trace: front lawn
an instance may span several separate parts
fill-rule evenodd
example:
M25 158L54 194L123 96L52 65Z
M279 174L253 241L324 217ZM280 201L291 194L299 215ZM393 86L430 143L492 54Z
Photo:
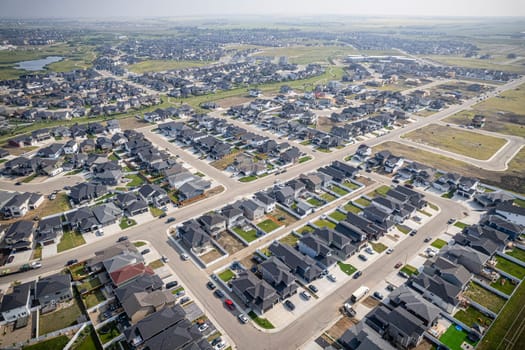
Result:
M117 327L117 322L113 321L109 323L98 329L97 332L99 335L102 344L104 344L110 341L121 334L121 333Z
M137 174L128 174L130 175L125 175L125 178L127 178L131 180L131 181L126 184L127 187L136 187L141 185L144 183L144 179L140 176Z
M281 226L270 219L267 219L262 222L258 223L257 226L258 227L262 230L267 233L269 233L275 230Z
M347 180L341 184L343 185L343 186L351 190L355 190L359 188L359 186L348 180Z
M501 270L506 272L522 280L525 276L525 268L515 263L500 256L496 256L495 258L497 262L496 267Z
M388 247L384 244L380 242L369 242L372 247L377 253L381 253L387 249Z
M164 264L160 259L156 259L158 260L153 261L147 265L152 269L156 269L164 266Z
M358 270L353 266L352 265L343 263L339 261L340 262L337 262L338 265L341 270L342 271L346 274L350 276L355 272Z
M347 212L350 212L356 214L360 213L362 210L362 209L356 206L350 202L343 207Z
M498 313L504 305L506 300L503 298L493 293L474 282L470 282L468 289L462 294L469 298L492 311Z
M157 217L164 213L165 212L160 209L150 205L149 208L151 214L155 217Z
M397 226L396 224L396 228L401 232L406 235L407 234L411 231L411 228L403 225L398 224Z
M292 234L290 234L280 239L279 242L286 244L293 247L296 245L299 239L296 235Z
M443 247L447 245L447 242L441 239L435 239L431 244L431 246L437 248L437 249L441 249Z
M375 190L367 194L367 197L373 198L379 196L385 197L387 192L391 189L389 186L383 185L381 186Z
M353 201L357 204L358 204L363 207L368 207L371 203L370 201L362 197L361 197Z
M85 264L83 263L79 263L81 264L76 264L74 265L69 267L69 270L72 276L72 278L74 281L78 281L86 277L87 275L87 273L85 269Z
M464 223L460 221L456 221L454 224L455 227L459 227L457 228L463 229L469 226L469 225Z
M516 287L510 280L502 276L495 282L490 284L490 286L510 296Z
M298 162L301 163L307 162L308 161L312 159L313 158L309 156L305 156L300 158L299 158Z
M49 339L36 343L32 345L25 346L21 349L26 350L50 350L63 349L68 342L69 342L69 338L64 335L62 335L57 337Z
M315 229L308 225L306 225L296 230L297 233L302 234L314 232Z
M60 241L57 246L57 252L59 253L63 251L71 249L81 245L85 244L86 242L82 234L75 231L67 231L63 233L63 234Z
M458 330L455 325L451 325L443 335L438 339L451 350L462 350L461 344L462 345L464 341L473 346L477 343L472 342L467 338L468 336L467 332L463 330Z
M330 194L325 192L320 195L320 199L321 198L327 202L330 202L336 199L336 197Z
M320 201L313 197L311 197L306 200L307 203L315 207L319 207L323 205L324 203Z
M43 335L49 333L65 328L72 326L78 323L77 318L82 314L81 310L75 299L72 306L48 313L40 316L39 325L40 323L39 335Z
M336 224L330 221L322 219L315 221L313 224L320 228L327 227L331 229L334 229L336 225Z
M119 225L122 230L126 229L137 224L135 220L131 219L132 218L123 217L121 220Z
M218 274L218 277L223 281L227 283L229 281L233 278L235 274L229 269L226 270Z
M349 192L345 190L338 186L332 185L332 186L328 188L333 192L339 195L339 196L343 196L349 193Z
M400 271L404 272L410 276L414 275L415 274L419 274L419 271L413 266L408 264L404 266L403 266Z
M329 217L333 219L338 222L343 220L346 219L346 214L343 213L337 210L328 215L330 216Z
M271 329L275 328L273 324L268 320L264 318L262 318L258 316L252 311L251 310L248 314L248 315L256 324L265 329Z
M245 231L240 227L234 227L232 230L244 239L248 243L256 239L257 237L257 233L256 229L251 229L247 231Z
M88 309L102 302L106 299L100 289L98 289L93 292L89 294L82 295L82 299L86 308L87 309Z
M257 176L253 175L251 176L246 176L239 179L240 182L249 182L253 181L257 179Z
M470 327L472 327L474 323L480 324L480 322L482 326L489 326L492 321L492 319L484 315L483 313L471 306L468 306L465 310L461 310L457 312L454 316L455 318Z
M506 252L506 254L522 261L525 262L525 250L520 249L516 247L511 251L510 252Z
M138 248L146 245L146 242L142 241L137 241L133 243L134 246Z

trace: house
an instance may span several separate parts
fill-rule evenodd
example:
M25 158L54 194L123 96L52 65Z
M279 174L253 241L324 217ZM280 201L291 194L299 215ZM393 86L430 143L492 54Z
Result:
M298 242L298 248L300 252L304 254L317 261L317 263L321 268L326 269L334 265L338 260L333 256L331 248L322 240L317 236L310 233L307 233L301 237L301 238Z
M106 129L108 133L113 134L120 133L121 131L121 129L118 120L114 119L110 120L108 120L106 124Z
M114 202L118 207L124 211L124 215L129 216L134 216L148 211L149 209L148 204L134 192L124 192L122 193L118 193L114 198Z
M508 236L510 240L517 240L520 236L525 234L525 225L520 225L512 222L498 215L488 215L482 224L487 227L490 227L496 230L504 233Z
M259 205L256 201L250 199L246 199L241 202L240 207L243 210L244 216L251 220L257 220L261 219L264 215L265 214L265 210L263 206Z
M525 226L525 208L523 208L513 204L513 201L505 201L495 206L494 211L495 214L500 216L513 223L518 225Z
M157 334L145 342L143 349L157 349L162 350L181 349L212 350L214 349L207 340L203 338L202 332L198 330L198 325L189 321L188 319L183 319L183 320Z
M45 245L58 243L59 242L63 232L63 228L61 219L59 215L42 218L39 222L36 231L35 240L37 244Z
M280 298L284 299L296 293L297 293L298 286L295 280L295 276L291 273L289 268L280 260L272 255L258 266L258 267L263 279L271 285L277 292Z
M254 197L255 202L263 207L265 213L269 213L274 211L276 202L275 199L263 192L257 192Z
M351 240L347 237L340 233L326 227L322 228L316 228L313 234L327 246L331 249L332 255L340 260L344 261L353 255L354 255L357 250L357 246L353 245Z
M391 345L369 326L367 325L365 321L361 321L344 332L338 341L345 349L352 350L395 350L396 348Z
M229 206L225 206L227 207L222 208L221 213L223 217L225 217L227 223L227 227L230 228L235 226L244 220L244 214L242 210L236 207Z
M90 153L95 151L95 147L96 147L95 141L92 139L84 139L80 144L80 149L82 153Z
M29 208L29 201L31 197L31 193L16 193L6 202L2 208L2 211L5 218L18 217L22 217L28 212Z
M302 200L297 200L295 208L296 213L303 217L308 215L312 213L314 211L314 207L308 203Z
M471 125L476 128L482 128L485 124L486 119L485 116L477 114L472 118Z
M5 234L4 242L11 248L22 251L28 249L32 249L33 241L33 235L34 227L32 221L24 220L20 220L13 223L8 229Z
M277 201L285 206L291 206L293 203L295 198L295 194L293 189L289 186L285 186L283 187L279 187L275 190L274 191L275 197Z
M222 231L226 230L226 218L219 214L212 212L213 213L203 215L198 219L201 223L206 231L213 237L217 236Z
M507 201L512 201L514 197L513 196L502 191L497 191L493 192L485 192L479 193L474 196L474 201L481 205L484 208L494 207L500 203Z
M386 230L392 228L395 223L394 217L387 212L385 212L378 208L374 206L369 206L363 209L363 215L364 217L380 227Z
M126 284L131 283L137 278L147 274L152 275L156 274L151 268L146 266L142 263L137 263L139 264L129 265L124 267L119 270L113 272L109 274L111 280L116 287L120 287Z
M89 183L79 183L79 184L72 186L69 193L69 197L73 203L78 205L86 203L91 201L104 195L108 193L108 189L105 185Z
M281 153L279 160L282 164L286 164L298 162L297 161L300 155L300 153L299 149L295 147L292 147Z
M321 189L323 182L320 176L319 177L316 173L313 173L309 174L301 174L299 178L299 180L303 182L305 185L307 190L311 192L318 193Z
M65 143L63 150L65 155L73 154L77 153L79 149L78 143L74 140L71 140Z
M103 267L108 274L110 274L123 268L124 267L137 264L138 263L145 262L141 254L137 252L133 251L123 251L122 253L106 259L102 263ZM79 291L82 293L85 291Z
M150 205L154 205L156 207L162 207L169 203L169 199L165 190L160 187L160 186L152 184L147 184L138 189L138 193L142 199Z
M31 303L31 290L34 285L34 281L21 284L13 287L13 292L4 295L0 308L0 312L4 320L8 323L14 322L18 320L24 318L29 317L30 313Z
M289 267L291 272L296 274L303 278L305 281L310 282L320 277L322 270L315 262L312 258L303 254L291 247L280 243L281 242L274 241L269 247L270 253L280 259L283 263Z
M207 251L212 248L212 243L210 237L195 220L194 221L186 222L178 229L178 235L181 239L182 243L187 247L193 252L197 254L201 254Z
M468 198L472 198L477 193L479 182L479 180L473 178L467 177L461 177L458 184L456 193L461 196Z
M356 151L355 156L357 158L361 161L367 161L370 157L372 153L372 148L364 144L361 144Z
M267 282L258 278L252 273L247 271L243 271L238 274L237 278L230 282L233 293L237 295L244 303L248 307L260 314L262 314L270 309L278 302L279 298L276 290Z
M125 298L119 300L126 314L132 323L135 324L148 316L165 308L169 308L175 305L176 299L174 295L169 290L155 290L153 291L139 291L132 293Z
M110 260L117 256L124 255L134 255L139 259L136 261L143 261L142 257L139 253L137 248L129 241L125 240L99 251L95 251L94 256L86 261L86 269L91 272L97 272L102 270L108 264L104 265L105 262Z
M385 160L384 167L385 172L390 173L395 173L402 166L404 161L403 158L392 155L391 155Z
M115 223L121 218L123 213L122 209L117 208L115 204L111 202L99 205L92 208L92 212L98 222L102 226L107 226Z
M66 222L64 222L65 225L69 225L69 228L78 230L80 233L84 233L94 231L100 228L100 224L89 207L81 207L79 209L65 213Z
M186 183L199 179L196 175L194 175L187 171L183 171L176 174L171 175L167 178L171 188L179 188Z
M178 196L180 201L184 201L198 197L205 193L206 188L210 186L210 182L203 180L195 180L186 183L178 189Z
M42 308L50 304L53 305L71 300L73 297L71 278L69 274L62 274L58 273L53 275L41 278L36 283L35 294L35 298L39 303Z

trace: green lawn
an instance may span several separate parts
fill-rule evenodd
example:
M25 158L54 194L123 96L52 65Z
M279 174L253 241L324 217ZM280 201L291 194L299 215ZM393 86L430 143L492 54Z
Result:
M262 318L258 316L252 311L251 310L248 314L248 315L256 324L265 329L271 329L275 328L273 324L268 320L264 318Z
M306 225L296 230L296 232L300 234L304 234L310 232L314 232L315 229L308 225Z
M381 253L387 249L388 247L384 244L380 242L369 242L372 247L377 253Z
M339 195L339 196L343 196L349 193L349 192L338 186L332 185L329 189L333 192Z
M511 251L506 253L506 254L522 261L525 262L525 251L516 247Z
M334 229L336 225L336 224L330 221L322 219L315 221L313 224L320 228L327 227L331 229Z
M96 277L89 277L84 280L81 284L77 286L77 291L78 289L79 293L84 293L89 291L98 287L102 284L99 278L95 276Z
M60 241L57 246L57 252L61 253L60 252L68 250L84 244L86 243L86 242L83 236L79 233L75 231L67 231L63 233L63 234Z
M148 264L148 268L149 267L153 269L156 269L164 266L164 263L160 260L162 259L158 259Z
M397 226L396 224L396 227L400 232L404 234L408 234L411 230L409 227L402 225L398 224Z
M312 159L313 158L309 156L305 156L300 158L299 158L298 162L301 163L307 162L308 161Z
M428 212L423 210L422 210L418 210L416 211L428 217L430 217L433 215Z
M83 171L82 167L81 169L77 169L69 172L64 175L66 176L70 176L78 174L82 172Z
M229 269L226 270L218 274L219 277L222 281L227 282L233 278L234 276L234 272Z
M490 284L490 286L510 296L512 292L513 292L516 287L516 285L512 284L511 281L506 278L502 276L495 282Z
M73 280L77 281L82 279L86 277L87 275L87 273L85 269L85 265L84 263L80 263L69 267L70 268L68 268L71 274Z
M477 284L471 281L468 288L463 294L468 297L474 301L494 312L497 313L501 310L505 303L505 299L491 292Z
M113 152L113 154L112 152L108 158L109 160L114 161L118 161L120 159L118 155L117 154Z
M145 182L143 178L140 175L136 174L131 174L123 176L126 178L131 179L132 180L125 185L128 187L136 187L141 185Z
M279 242L286 244L293 247L296 245L299 239L296 235L292 234L290 234L280 239Z
M453 198L455 191L453 190L454 191L450 191L442 194L441 197L444 198L449 199Z
M165 71L182 69L192 67L198 67L210 64L210 62L202 61L196 61L162 60L145 60L128 66L128 70L139 74L147 72L158 72Z
M363 207L368 207L371 203L372 202L362 197L360 197L354 201L355 203L361 205Z
M455 227L459 227L457 228L463 229L469 226L469 225L464 223L460 221L456 221L454 224Z
M359 188L359 186L348 180L346 180L346 181L342 183L342 187L343 186L351 190L355 190Z
M343 207L347 212L351 212L355 214L357 214L362 211L362 209L356 206L350 202Z
M447 245L447 242L441 239L435 239L431 244L431 246L437 248L437 249L441 249L443 247Z
M248 243L256 239L257 239L257 233L256 229L250 229L249 231L245 231L240 227L234 227L232 230L244 239Z
M113 321L109 323L98 329L97 332L99 335L102 344L104 344L110 341L121 334L117 327L117 322Z
M514 204L522 208L525 208L525 200L520 199L516 198L515 200L514 198Z
M439 210L438 206L432 203L428 202L427 205L432 209L436 211Z
M382 197L386 196L386 193L391 189L389 186L383 185L371 192L367 193L367 197L373 198L378 196L382 196Z
M21 181L23 183L28 183L35 179L38 175L39 174L35 173L33 174L28 176Z
M499 256L496 256L495 258L497 262L496 267L501 270L506 272L522 280L525 276L525 267L523 267L511 261Z
M52 350L63 349L68 342L69 342L69 338L64 335L62 335L57 337L49 339L36 343L32 345L25 346L21 349L26 350Z
M39 331L39 335L43 335L49 333L77 324L77 318L82 314L81 310L75 299L75 301L72 306L45 314L40 316L39 323L40 326Z
M413 266L408 264L404 266L403 266L400 271L402 271L411 276L415 274L419 274L418 269Z
M87 329L89 332L81 341L78 341L81 338L77 339L78 342L78 346L76 342L72 347L73 350L93 350L98 349L100 348L100 344L98 339L96 333L92 327L87 327L84 331L84 333Z
M413 141L429 145L443 150L452 152L473 158L483 160L487 160L499 150L507 141L503 138L499 138L469 131L452 128L436 124L431 124L424 127L408 133L401 137L407 138Z
M137 224L135 220L131 219L132 218L123 217L121 220L119 225L122 230L126 229Z
M257 228L258 227L262 230L267 233L269 233L275 230L281 226L269 218L257 224Z
M142 241L136 241L138 242L134 242L133 245L138 248L146 245L146 242Z
M333 219L338 222L343 220L346 219L346 214L343 213L337 210L328 215L330 216L329 217Z
M164 211L160 209L150 205L149 208L151 214L155 217L157 217L164 213Z
M328 193L325 192L321 194L320 197L321 198L326 201L329 202L330 202L336 199L336 197Z
M253 181L257 179L257 176L253 175L252 176L248 176L240 178L239 181L242 182L249 182Z
M450 350L462 350L461 345L466 342L474 346L476 343L471 342L467 338L468 335L466 331L462 330L460 331L455 328L455 325L451 325L443 335L439 339L442 343L446 345Z
M465 310L461 310L457 312L454 316L456 319L466 324L467 326L472 327L474 323L480 324L483 326L488 326L493 320L485 315L481 312L469 305Z
M320 201L313 197L311 197L306 200L307 203L315 207L319 207L323 205L323 202Z
M87 309L88 309L102 302L106 299L100 289L98 289L93 292L89 294L82 295L82 299L86 308Z
M342 271L346 274L350 276L351 275L358 270L357 269L357 268L349 264L346 264L339 261L340 262L337 262L338 265L341 270Z

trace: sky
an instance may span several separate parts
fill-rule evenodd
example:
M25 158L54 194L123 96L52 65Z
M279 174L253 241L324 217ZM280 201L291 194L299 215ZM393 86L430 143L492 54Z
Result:
M234 15L279 15L283 16L318 15L345 15L436 16L525 16L525 4L523 0L0 0L0 17L15 18L74 18L145 17L221 16Z

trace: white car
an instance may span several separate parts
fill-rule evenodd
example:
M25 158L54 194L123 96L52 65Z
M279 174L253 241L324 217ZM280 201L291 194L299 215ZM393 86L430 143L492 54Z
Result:
M391 254L393 252L393 248L389 248L386 250L386 254Z
M31 263L31 268L36 269L42 267L42 264L39 262L34 261L34 262Z
M246 315L241 313L241 314L238 315L238 319L243 323L245 324L246 323L249 321Z
M206 323L204 323L198 327L199 331L202 332L203 332L209 328L209 325Z
M189 257L186 253L182 253L184 254L181 254L181 259L187 261L185 260L189 260Z
M162 256L161 259L164 263L167 263L169 260L169 258L165 256Z
M218 343L214 346L214 349L216 350L221 350L225 348L226 344L226 343L222 341Z
M336 277L332 274L328 274L330 275L327 275L327 279L331 281L331 282L335 282L337 281Z

